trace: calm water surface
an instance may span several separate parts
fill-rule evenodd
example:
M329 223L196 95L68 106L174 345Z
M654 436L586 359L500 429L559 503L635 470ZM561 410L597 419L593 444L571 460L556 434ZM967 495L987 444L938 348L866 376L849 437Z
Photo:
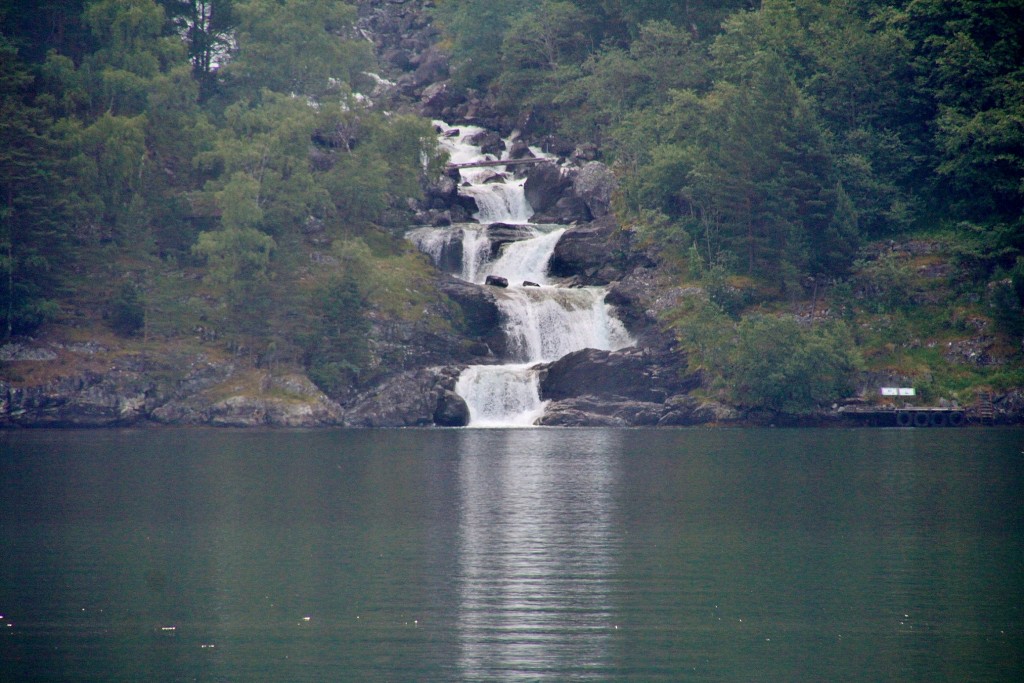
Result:
M1024 676L1024 430L600 430L247 431L178 429L139 431L0 432L0 681L1017 681Z

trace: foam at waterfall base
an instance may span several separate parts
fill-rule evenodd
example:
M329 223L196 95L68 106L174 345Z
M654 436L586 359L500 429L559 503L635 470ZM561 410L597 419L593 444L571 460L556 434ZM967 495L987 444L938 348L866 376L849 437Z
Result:
M539 399L539 376L531 364L471 366L462 371L454 391L466 401L470 414L469 427L531 427L543 415L546 403Z

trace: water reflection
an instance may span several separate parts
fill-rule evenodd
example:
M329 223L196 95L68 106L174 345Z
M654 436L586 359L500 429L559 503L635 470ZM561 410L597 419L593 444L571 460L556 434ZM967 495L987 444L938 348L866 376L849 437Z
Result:
M460 547L458 632L461 645L459 668L464 679L549 680L586 677L587 671L598 675L608 664L608 640L614 628L610 595L619 540L613 530L613 485L621 435L614 432L579 432L532 430L464 431L459 443Z

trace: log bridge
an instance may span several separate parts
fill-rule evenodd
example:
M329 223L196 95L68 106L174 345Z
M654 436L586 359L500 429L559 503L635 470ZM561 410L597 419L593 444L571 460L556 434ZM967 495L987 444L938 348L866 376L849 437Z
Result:
M540 163L551 160L544 158L523 158L521 159L488 160L460 163L448 163L445 170L449 171L470 168L498 166L513 166Z
M846 406L839 409L839 414L847 418L855 420L861 423L876 426L889 426L922 428L931 427L959 427L964 425L966 421L965 409L958 407L876 407Z

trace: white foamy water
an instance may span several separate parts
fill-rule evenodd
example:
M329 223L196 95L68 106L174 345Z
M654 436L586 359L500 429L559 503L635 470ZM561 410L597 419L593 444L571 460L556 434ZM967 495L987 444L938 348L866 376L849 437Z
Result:
M508 176L495 180L504 173L501 166L463 169L459 170L460 180L458 191L460 195L473 198L479 208L472 218L483 224L498 222L517 224L526 224L534 211L525 198L525 178L516 179ZM479 147L470 143L469 139L486 130L476 126L460 126L455 129L442 121L434 121L434 125L447 132L458 130L458 134L449 136L442 134L439 145L449 153L450 162L454 164L470 163L476 161L507 159L509 143L505 142L506 148L500 155L484 154Z
M461 241L461 279L482 285L489 274L506 278L511 286L494 290L509 350L509 364L469 366L461 375L454 389L469 405L471 427L529 427L543 416L545 403L541 401L537 364L555 361L567 354L586 348L618 350L634 343L625 328L605 302L606 289L598 287L572 288L560 286L548 276L548 265L555 248L566 228L561 226L529 226L531 237L506 244L493 260L485 225L463 225L449 228L423 228L409 232L409 238L439 266L454 241ZM483 224L498 222L525 225L534 213L523 193L525 180L501 174L499 168L460 169L460 194L474 198L480 211L473 217ZM484 129L463 125L455 135L442 135L440 144L448 151L453 164L495 158L466 141ZM444 131L453 130L442 122L434 122ZM523 286L526 280L541 286Z
M465 400L470 409L470 427L530 427L543 415L545 403L539 399L539 378L536 369L530 364L509 364L505 365L481 365L468 367L460 376L455 388L456 393Z
M493 274L507 278L511 285L521 285L525 280L543 285L549 284L547 272L548 264L558 241L566 229L559 228L547 233L534 229L534 237L504 245L497 259L487 264L483 270L483 275Z
M632 345L632 340L622 323L613 316L611 307L604 302L606 291L602 288L541 288L519 287L507 289L498 299L510 352L517 361L529 363L552 362L572 352L587 348L606 350L617 350Z
M486 224L499 222L514 224L526 224L534 212L525 197L525 179L511 179L504 182L492 182L459 186L459 194L473 197L479 210L472 217L479 222Z

